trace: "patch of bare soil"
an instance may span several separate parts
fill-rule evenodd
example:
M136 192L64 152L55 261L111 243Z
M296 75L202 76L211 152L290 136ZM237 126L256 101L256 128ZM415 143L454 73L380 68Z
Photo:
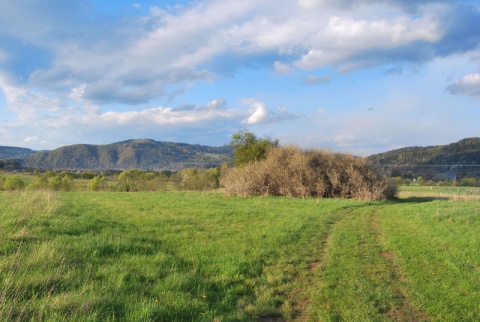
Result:
M316 261L309 264L309 271L313 271L317 270L320 267L322 263L320 261Z

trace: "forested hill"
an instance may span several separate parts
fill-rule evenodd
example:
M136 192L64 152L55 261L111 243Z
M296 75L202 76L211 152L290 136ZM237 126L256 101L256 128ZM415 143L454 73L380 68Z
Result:
M416 174L432 178L459 177L464 177L468 176L475 177L479 177L480 173L480 138L467 138L455 143L444 145L424 147L408 147L369 156L367 158L370 163L375 166L383 166L385 169L390 168L390 175L404 175L408 173L415 175Z
M381 165L463 165L480 165L480 138L468 138L452 144L426 147L407 147L369 156L368 159L372 164Z
M0 146L0 159L4 159L2 160L8 159L12 160L15 159L20 160L25 158L28 156L36 153L36 151L27 148L15 147L4 146Z
M94 145L80 144L62 147L51 151L41 152L28 156L24 161L24 167L46 169L68 169L73 170L90 169L94 170L109 169L115 169L119 170L133 168L155 170L170 170L174 171L189 167L206 168L220 166L224 162L230 162L232 158L232 150L227 147L215 147L169 142L160 142L147 139L143 140L131 140L105 145Z

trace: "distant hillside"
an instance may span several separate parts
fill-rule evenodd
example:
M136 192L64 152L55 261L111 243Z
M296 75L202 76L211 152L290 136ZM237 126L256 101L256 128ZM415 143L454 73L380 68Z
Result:
M0 147L0 159L5 160L12 160L14 159L21 160L25 158L30 155L34 154L37 152L30 149L17 147L1 146Z
M383 169L393 176L422 176L429 179L437 179L467 177L475 177L480 178L480 138L467 138L455 143L444 145L424 147L408 147L369 156L367 159L373 165Z
M120 170L132 168L156 170L170 170L174 171L190 167L207 168L219 166L224 162L230 162L232 158L232 149L225 147L214 147L168 142L160 142L147 139L143 140L131 140L105 145L94 145L80 144L62 147L51 151L41 152L28 156L24 162L24 167L47 169L68 169L73 170L90 169L94 170L107 169L116 169Z

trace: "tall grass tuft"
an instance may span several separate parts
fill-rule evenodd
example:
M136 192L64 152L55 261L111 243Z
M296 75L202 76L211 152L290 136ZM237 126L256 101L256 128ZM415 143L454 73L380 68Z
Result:
M33 304L39 293L44 292L50 293L53 283L47 283L41 287L43 281L35 281L35 270L38 264L44 265L51 256L47 256L47 253L52 253L53 249L45 248L40 238L35 231L36 221L41 218L48 219L57 211L59 203L56 195L51 192L3 192L0 196L0 238L1 242L0 255L3 259L0 265L0 321L21 321L42 319L39 315L33 312L39 312L38 308L33 309ZM25 288L26 283L32 285L36 284L37 288Z

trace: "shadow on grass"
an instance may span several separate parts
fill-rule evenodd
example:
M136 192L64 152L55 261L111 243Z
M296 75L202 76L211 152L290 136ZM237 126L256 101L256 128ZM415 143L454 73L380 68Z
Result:
M440 200L448 200L451 198L445 197L441 197L423 196L414 196L410 197L402 198L397 198L393 200L389 201L397 204L412 203L422 203L435 201Z

